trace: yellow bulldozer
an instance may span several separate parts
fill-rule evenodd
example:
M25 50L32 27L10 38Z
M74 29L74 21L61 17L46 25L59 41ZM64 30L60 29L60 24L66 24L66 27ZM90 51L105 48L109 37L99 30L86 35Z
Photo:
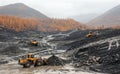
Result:
M27 55L23 56L19 59L19 63L21 66L22 64L24 68L28 68L32 66L33 65L35 66L33 67L44 65L48 64L47 63L47 59L44 58L43 60L40 56L39 58L34 57L34 54L32 53L28 53Z
M37 40L33 40L29 43L34 46L38 46L38 41Z
M91 31L85 36L89 38L89 37L93 37L96 36L96 32L94 32Z

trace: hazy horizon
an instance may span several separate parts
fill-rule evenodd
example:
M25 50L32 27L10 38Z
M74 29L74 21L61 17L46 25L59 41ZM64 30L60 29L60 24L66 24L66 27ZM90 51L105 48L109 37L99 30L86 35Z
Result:
M114 7L120 4L120 0L102 0L98 1L94 0L49 0L51 1L46 0L42 1L34 0L35 1L31 0L17 0L19 1L13 0L1 0L0 2L0 6L1 6L17 3L23 3L43 13L44 14L49 17L62 18L69 18L71 16L90 14L101 14Z

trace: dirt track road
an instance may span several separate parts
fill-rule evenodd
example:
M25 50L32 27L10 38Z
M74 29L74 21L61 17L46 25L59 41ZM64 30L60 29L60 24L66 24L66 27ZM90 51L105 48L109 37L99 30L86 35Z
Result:
M0 74L102 74L100 73L89 72L79 71L75 70L74 68L68 65L64 66L65 67L59 66L44 66L38 67L24 68L21 66L16 63L18 62L10 62L12 63L1 65L0 66Z

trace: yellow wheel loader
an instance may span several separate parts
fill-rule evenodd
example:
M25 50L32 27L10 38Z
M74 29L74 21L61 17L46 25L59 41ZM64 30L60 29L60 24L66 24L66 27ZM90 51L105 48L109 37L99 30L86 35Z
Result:
M40 57L38 58L34 57L34 54L30 53L24 56L21 56L23 57L19 59L19 63L21 66L22 64L24 68L28 68L32 66L33 64L35 68L36 65L37 66L46 65L47 63L47 59L43 59Z

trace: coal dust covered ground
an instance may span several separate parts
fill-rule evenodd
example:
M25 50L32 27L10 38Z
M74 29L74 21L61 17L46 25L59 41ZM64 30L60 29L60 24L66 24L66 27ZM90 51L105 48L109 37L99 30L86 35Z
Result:
M112 73L119 74L120 72L119 73L120 66L119 68L120 62L120 30L111 29L99 30L80 30L78 29L70 31L64 32L44 33L40 32L32 31L18 33L11 31L7 31L6 28L4 32L3 29L0 34L0 59L0 74L46 74L114 74ZM18 61L21 56L26 54L28 53L31 52L37 55L37 56L41 56L48 59L48 64L44 66L25 68L18 64ZM32 40L37 40L39 44L36 46L31 45L30 42ZM90 32L94 32L95 34L94 36L90 37L86 37L86 35Z
M86 37L76 39L72 42L64 45L69 47L66 52L67 54L67 56L71 57L73 64L74 67L80 68L86 66L84 67L89 67L89 71L90 70L103 73L109 73L113 74L114 73L119 74L120 72L120 66L119 68L120 62L120 30L113 30L109 29L105 30L101 30L103 31L98 30L97 33L98 33L97 35L90 38L84 38ZM74 33L73 36L74 38Z
M5 36L3 37L1 37L0 44L0 74L67 74L65 73L70 74L70 73L73 74L78 70L76 70L71 66L65 66L66 62L67 62L65 57L62 54L66 51L64 50L59 50L57 51L56 43L54 43L48 42L53 39L55 39L51 37L56 35L58 34L52 33L43 33L45 34L38 32L32 31L17 33L13 31L5 29L0 31L1 36ZM37 55L37 56L41 56L48 59L48 65L37 67L32 67L27 69L22 66L18 64L18 61L20 57L25 55L29 53L30 52L31 54L31 52ZM34 46L30 44L31 40L37 40L39 44L37 45L39 46ZM77 73L84 73L88 74L89 72L82 71L78 71ZM42 38L41 39L41 34L44 37ZM56 56L51 56L54 54ZM49 35L50 34L52 35Z
M49 48L50 50L50 45L45 44L47 43L41 43L43 42L41 36L46 36L46 34L43 35L43 33L36 31L31 31L19 32L19 33L14 31L3 28L1 28L0 31L0 64L10 63L9 62L11 61L18 60L20 56L26 54L30 52L40 51L44 49L45 49L45 50ZM32 41L35 40L38 42L38 46L31 45L31 41Z
M56 49L61 49L66 50L65 56L69 57L71 59L72 65L76 68L81 68L88 71L88 70L103 73L107 73L114 74L112 73L119 74L120 72L120 66L119 68L120 62L120 30L108 29L104 29L106 30L92 30L92 32L96 32L96 35L92 37L86 37L86 33L87 35L89 31L90 30L84 31L77 30L69 32L65 34L61 34L52 40L50 41L57 43L58 43L57 46L58 48Z

